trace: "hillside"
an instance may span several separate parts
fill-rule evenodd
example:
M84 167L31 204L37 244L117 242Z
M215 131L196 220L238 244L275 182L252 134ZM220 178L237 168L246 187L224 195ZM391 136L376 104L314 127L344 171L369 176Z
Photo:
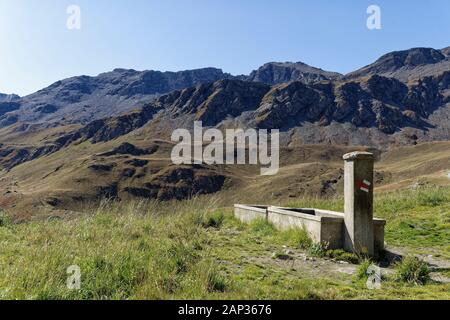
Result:
M217 209L217 197L203 201L199 199L182 203L163 204L152 202L137 202L125 204L105 202L99 207L86 207L87 215L62 220L54 219L32 223L12 225L2 216L0 222L0 241L3 245L0 263L0 299L266 299L431 299L450 299L449 249L448 242L449 235L450 189L421 188L414 190L375 195L375 215L389 219L386 232L387 249L391 252L378 262L383 276L380 290L369 290L366 285L367 278L365 274L368 264L351 254L309 246L309 239L299 229L280 233L262 220L249 225L243 225L233 218L229 209ZM329 200L299 198L285 205L339 209L343 206L341 198ZM406 262L412 253L422 258L424 283L414 283L415 279L404 278L404 273L418 271ZM67 268L73 265L79 266L81 271L81 290L68 290L66 286ZM401 254L405 258L402 263L397 262Z
M342 193L343 184L342 155L355 149L355 147L318 145L283 147L280 151L280 172L274 176L261 176L257 165L209 165L179 166L171 164L170 155L173 143L158 139L147 141L145 132L141 135L129 134L114 140L93 144L88 141L70 146L59 151L18 166L3 174L0 183L1 189L0 204L18 221L55 216L66 217L83 211L83 207L92 202L98 203L104 196L125 201L144 199L167 200L181 200L196 196L205 196L219 192L225 205L240 202L267 202L278 203L305 196L331 197ZM450 166L450 142L438 142L399 148L386 152L368 149L378 154L375 179L377 188L381 190L391 190L429 185L448 185L450 181L448 174ZM358 146L358 150L368 150Z

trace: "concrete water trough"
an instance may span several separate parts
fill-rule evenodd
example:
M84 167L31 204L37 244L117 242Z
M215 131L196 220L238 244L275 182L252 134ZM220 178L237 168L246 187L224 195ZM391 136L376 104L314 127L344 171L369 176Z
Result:
M301 228L308 232L314 242L325 244L328 249L345 249L346 251L371 255L375 255L384 249L384 229L387 221L381 219L373 218L373 155L366 152L356 152L344 155L345 165L345 185L344 189L345 197L345 213L337 212L312 208L291 208L261 205L250 205L236 204L234 210L236 218L245 223L249 223L257 219L262 219L266 220L279 230L286 230L294 228Z
M236 204L234 207L234 214L237 219L244 223L250 223L255 220L260 219L267 220L267 210L270 206L258 205L246 205Z
M250 223L255 220L260 219L265 220L272 224L276 229L284 231L296 228L301 228L308 232L314 242L323 244L329 249L340 249L344 247L345 232L344 213L325 210L306 208L293 208L270 206L236 204L234 209L235 217L244 223ZM373 221L374 227L374 241L375 253L384 249L384 228L387 221L375 218Z

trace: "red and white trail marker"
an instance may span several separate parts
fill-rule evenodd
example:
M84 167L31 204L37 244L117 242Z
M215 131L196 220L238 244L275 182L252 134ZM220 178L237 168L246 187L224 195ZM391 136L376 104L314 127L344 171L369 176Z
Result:
M358 188L362 191L367 192L365 193L369 193L369 189L371 185L371 182L367 181L369 180L366 180L358 182Z

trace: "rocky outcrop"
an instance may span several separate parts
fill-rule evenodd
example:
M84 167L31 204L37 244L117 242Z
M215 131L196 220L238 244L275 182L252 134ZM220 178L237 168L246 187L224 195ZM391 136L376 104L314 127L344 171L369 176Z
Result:
M119 116L119 117L97 120L79 129L59 137L43 146L35 147L22 147L0 146L0 165L9 170L14 167L25 162L56 152L69 145L75 142L81 142L89 140L94 143L109 141L132 131L143 126L149 121L158 110L153 106L148 105L139 110ZM158 151L156 146L147 150L141 150L129 144L123 144L106 154L106 155L121 154L129 154L133 155L150 154Z
M304 143L324 143L381 145L387 142L416 143L423 141L450 139L450 70L449 49L437 50L425 48L417 48L387 54L371 65L344 77L299 63L269 63L248 76L233 77L219 70L211 68L173 73L165 73L150 71L142 72L120 69L94 77L77 77L60 81L30 96L24 98L0 96L0 124L7 125L38 115L39 119L55 119L61 116L70 122L67 112L81 121L79 115L90 109L93 118L102 117L64 134L51 136L39 147L0 146L1 159L0 164L7 169L22 163L59 150L76 142L90 141L96 143L111 141L148 125L159 128L158 133L166 139L174 129L188 126L196 120L202 121L204 126L232 127L273 128L286 132L296 129ZM134 98L153 96L152 100L133 111L118 113L116 100L139 102ZM127 154L139 157L144 152L128 145L122 145L105 155ZM115 116L101 117L103 110L108 114L120 113ZM85 103L93 97L98 100L90 106ZM163 95L159 94L175 88L182 88ZM26 133L30 125L24 123L22 127Z
M140 168L146 166L149 162L148 160L136 159L132 159L125 162L125 163L132 166Z
M347 74L343 79L355 79L374 75L378 75L395 78L405 82L418 79L429 76L435 76L443 72L450 70L450 59L448 53L450 49L437 50L430 48L414 48L408 50L398 51L389 53L379 58L376 62L356 71Z
M109 141L118 137L126 134L145 125L154 115L159 109L156 104L149 104L138 110L115 117L104 119L94 121L74 132L63 136L57 139L55 143L59 146L63 147L75 141L83 141L90 140L94 143Z
M151 181L147 183L142 187L128 187L123 190L131 196L137 197L155 199L162 201L173 200L173 199L180 200L188 199L200 195L208 194L217 192L221 190L226 180L225 176L214 171L205 166L199 165L192 166L171 166L154 176Z
M266 85L233 80L220 81L216 83L172 93L157 100L163 114L169 114L173 118L180 118L184 115L193 115L196 120L202 120L205 126L215 126L229 119L238 118L246 114L240 123L261 128L276 128L284 130L301 126L305 123L312 123L324 127L334 123L348 123L357 127L374 128L386 134L391 134L407 127L412 127L427 130L430 126L427 121L429 116L437 109L444 106L450 99L444 94L449 88L449 75L445 73L435 77L427 77L415 83L406 84L396 79L376 75L360 80L341 82L326 81L309 85L296 81L270 87Z
M59 147L55 145L50 144L38 147L22 147L12 146L0 145L0 166L8 170L9 170L21 164L38 158L49 154L59 150Z
M168 92L232 77L231 75L224 73L219 69L210 68L191 70L176 72L140 71L121 69L116 69L111 72L101 74L95 77L83 76L74 77L59 81L31 95L24 97L0 95L0 127L7 126L18 122L39 123L45 126L60 124L80 123L85 124L95 120L118 115L124 112L135 109L159 96ZM9 106L1 104L12 102L16 103Z
M115 165L113 164L94 164L90 166L89 165L89 170L90 169L96 172L111 172L113 169Z
M270 86L259 83L246 82L238 80L221 80L215 83L203 85L193 88L175 92L165 97L158 98L158 103L164 106L163 109L168 110L173 118L181 116L184 114L195 114L195 120L201 121L208 126L214 126L227 117L236 117L243 113L243 112L256 109L264 95L269 91Z
M5 126L7 126L16 122L18 118L19 117L15 117L12 115L6 115L9 113L17 110L21 107L20 98L18 95L10 94L6 94L0 93L0 127Z
M446 56L446 57L450 56L450 47L446 47L448 48L445 48L441 50L440 50L442 54Z
M1 117L5 115L5 114L19 109L21 105L17 102L0 102L0 117ZM1 118L0 119L0 121L2 121Z
M0 93L0 102L13 102L18 100L21 98L17 95L13 94L6 94Z
M299 62L295 63L287 62L283 63L275 62L267 63L249 75L233 76L214 68L208 68L176 72L140 71L124 69L117 69L94 77L82 76L61 80L33 94L21 98L14 95L0 95L0 127L9 126L17 122L38 124L44 127L50 127L65 124L86 124L130 111L152 101L156 98L171 92L181 90L179 97L171 96L178 101L178 109L182 111L189 99L189 105L194 105L199 111L199 119L209 119L218 111L217 120L211 119L211 123L217 122L225 113L231 116L241 112L242 108L251 110L254 103L265 89L264 87L244 87L249 91L245 101L230 103L225 107L219 108L219 101L230 101L233 96L237 99L243 98L242 91L237 82L222 82L223 88L213 88L212 84L220 80L242 80L248 82L257 82L272 86L292 82L298 82L310 86L326 81L337 82L348 82L376 75L398 79L405 84L409 81L417 81L426 77L435 77L450 69L449 49L414 48L409 50L393 52L383 56L374 63L368 66L344 76L338 73L327 71ZM204 85L210 85L209 90L220 93L214 101L206 102L204 97L212 97L212 92L208 93ZM231 88L225 86L237 86L238 94L234 95ZM201 86L203 90L196 91L196 86ZM392 88L396 93L401 88ZM204 107L199 105L205 103Z
M298 125L305 121L318 121L324 116L333 103L331 92L331 87L324 87L317 89L313 86L309 86L299 82L293 82L291 83L273 87L271 91L265 96L260 105L255 112L255 118L257 126L263 128L284 128L291 127Z
M279 84L294 81L299 81L306 84L311 84L319 81L328 80L334 80L339 79L342 75L338 73L327 71L307 65L301 62L294 63L288 62L282 63L272 62L264 65L251 73L248 77L243 77L247 81L251 81L260 82L271 85Z
M265 97L260 106L255 112L255 119L259 127L270 128L290 128L302 125L305 121L325 126L332 122L345 123L350 123L358 127L376 128L387 134L391 134L405 127L416 127L425 130L429 127L426 120L436 109L445 105L450 100L443 96L439 87L448 88L447 76L429 77L424 79L413 85L408 86L395 79L375 75L366 80L345 82L341 84L327 84L308 86L297 82L276 87Z

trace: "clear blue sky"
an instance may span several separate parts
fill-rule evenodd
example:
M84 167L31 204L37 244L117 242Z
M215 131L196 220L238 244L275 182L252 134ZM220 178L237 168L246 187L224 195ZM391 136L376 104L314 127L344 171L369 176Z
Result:
M381 55L390 51L420 46L439 48L450 46L450 0L344 0L318 0L312 1L290 0L72 0L0 0L0 92L8 93L29 94L63 78L82 74L93 75L119 67L124 68L166 70L174 71L211 66L218 67L233 74L247 73L268 61L301 61L321 68L345 73L371 63ZM382 30L369 31L366 27L366 9L371 4L378 4L382 10ZM81 31L71 31L66 28L67 6L76 3L81 9Z

